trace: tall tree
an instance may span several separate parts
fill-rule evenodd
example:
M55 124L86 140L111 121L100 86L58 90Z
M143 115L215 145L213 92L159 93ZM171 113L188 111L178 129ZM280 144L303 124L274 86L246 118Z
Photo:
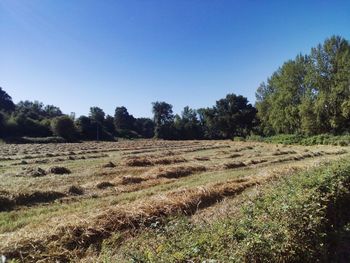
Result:
M95 123L96 129L96 139L98 140L100 139L101 131L102 126L105 118L105 114L104 112L101 108L97 107L91 107L90 110L89 116L93 123Z
M199 139L203 137L201 126L198 117L197 111L186 106L183 110L181 114L181 117L177 115L175 117L175 126L181 139Z
M153 106L152 111L154 115L155 131L155 136L156 138L169 139L173 139L174 136L173 131L174 116L173 114L172 105L165 102L153 102L152 105Z
M2 110L6 112L10 112L15 110L15 105L12 100L11 96L6 93L8 92L4 91L0 86L0 110Z
M253 121L255 117L256 113L256 109L250 104L248 102L247 98L233 94L228 94L225 98L220 100L216 102L214 109L214 121L215 125L220 131L221 137L226 138L232 138L235 136L246 136L252 128Z
M129 114L126 108L127 107L121 106L123 107L117 107L115 110L114 120L116 128L119 129L131 130L134 129L134 125L135 119L132 115Z

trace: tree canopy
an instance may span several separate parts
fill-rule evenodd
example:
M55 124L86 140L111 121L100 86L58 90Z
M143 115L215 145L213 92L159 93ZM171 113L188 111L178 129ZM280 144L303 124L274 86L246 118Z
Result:
M281 66L265 83L261 84L256 93L256 107L258 111L258 116L261 122L261 129L264 134L297 133L310 134L331 133L337 134L349 131L350 124L350 46L348 41L338 36L334 36L325 40L323 44L311 49L310 55L299 55L293 60L288 61Z

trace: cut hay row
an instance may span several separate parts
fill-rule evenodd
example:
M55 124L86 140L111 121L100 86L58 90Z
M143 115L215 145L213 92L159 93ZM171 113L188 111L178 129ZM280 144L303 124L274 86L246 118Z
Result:
M207 170L205 166L197 166L194 165L190 166L184 166L162 167L158 167L150 170L139 176L134 176L130 175L128 176L124 176L120 179L114 182L109 182L105 181L101 182L96 185L97 188L102 189L113 187L115 188L116 192L121 193L136 191L147 188L153 186L171 182L174 180L167 180L170 179L175 179L206 171Z
M146 156L136 157L138 156L134 157L129 157L125 159L125 165L128 166L147 166L162 165L166 165L178 163L187 162L187 160L186 159L181 157L167 158L163 158L155 159L151 157Z
M258 178L244 178L211 185L204 187L198 187L174 191L169 193L152 197L142 201L135 202L134 204L120 205L99 214L87 222L80 223L82 224L62 226L56 229L54 234L27 239L19 240L17 239L15 248L11 241L3 244L2 252L10 258L20 258L26 262L36 262L39 260L51 261L60 260L67 261L75 258L84 256L84 252L92 245L98 245L105 239L111 236L113 232L137 228L143 225L146 225L160 218L172 215L181 214L191 215L198 210L212 205L226 197L237 195L247 188L273 179L279 177L275 173Z
M53 166L45 170L39 167L23 167L21 171L17 173L13 174L15 173L6 174L7 176L26 177L41 177L45 176L49 174L60 174L58 175L66 174L70 174L71 172L68 168L61 166Z
M64 193L55 191L33 191L35 192L27 193L18 193L14 195L9 194L4 192L0 193L0 211L7 211L12 210L19 206L26 206L41 203L51 202L53 201L68 196Z
M53 163L70 161L79 160L91 159L95 159L109 157L109 155L107 154L100 154L98 155L92 155L84 156L86 155L78 156L73 156L71 155L65 158L60 158L40 159L36 159L26 160L24 159L20 162L12 163L11 165L15 166L31 164L42 164Z

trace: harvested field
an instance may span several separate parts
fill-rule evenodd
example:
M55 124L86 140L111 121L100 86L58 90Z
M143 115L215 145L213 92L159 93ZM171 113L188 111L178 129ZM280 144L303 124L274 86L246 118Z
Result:
M248 142L218 141L182 141L136 140L135 141L74 143L68 144L6 144L0 145L0 246L0 254L17 259L21 262L56 262L81 261L96 262L99 257L103 242L117 235L124 239L137 235L144 229L164 221L167 218L181 214L190 217L197 214L215 216L215 210L223 199L235 199L244 191L253 187L266 184L289 175L291 171L307 169L325 161L336 160L347 154L350 148L334 146L287 146Z

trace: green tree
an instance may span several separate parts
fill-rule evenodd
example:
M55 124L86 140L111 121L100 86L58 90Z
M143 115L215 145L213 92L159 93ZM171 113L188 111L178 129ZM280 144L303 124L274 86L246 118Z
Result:
M335 133L341 133L349 130L350 126L349 106L350 96L350 46L348 41L338 36L334 36L325 40L323 44L311 49L310 55L305 56L299 55L293 60L288 61L281 66L268 80L266 84L261 85L258 89L256 95L257 99L256 106L263 133L269 135L276 133L302 133L306 134Z
M68 116L64 115L52 119L51 123L51 127L53 134L61 137L69 141L74 141L77 135L77 130L73 120Z
M151 119L147 118L136 118L135 121L135 129L136 131L141 137L146 138L150 138L154 137L154 131L155 127L154 123Z
M182 112L181 117L177 115L175 117L174 125L178 133L179 138L182 139L199 139L203 137L201 126L198 117L197 111L186 106Z
M127 107L121 106L123 107L117 107L115 110L114 120L116 128L118 129L125 130L133 130L134 128L135 118L131 115L128 112L126 108Z
M213 110L213 123L216 129L220 131L220 137L225 138L232 138L235 136L247 136L253 127L253 121L256 115L256 109L250 104L248 102L247 98L233 94L229 94L223 99L217 101L215 106Z
M94 124L96 128L96 140L99 140L100 138L102 126L105 118L105 114L103 110L101 108L97 107L91 107L90 109L89 116L91 120Z
M156 138L167 139L173 139L174 137L174 126L173 128L174 121L174 117L172 107L172 105L165 102L153 102L152 105L153 106L152 111L154 115L155 131L154 133Z
M11 96L6 93L6 91L4 91L0 86L0 109L1 111L10 112L15 110L15 105L12 100Z

